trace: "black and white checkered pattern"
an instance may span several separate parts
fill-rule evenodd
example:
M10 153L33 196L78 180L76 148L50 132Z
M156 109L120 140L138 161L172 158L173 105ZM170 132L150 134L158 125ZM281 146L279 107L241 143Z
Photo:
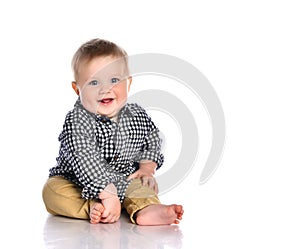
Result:
M159 131L151 119L143 108L136 104L126 104L120 112L117 123L105 117L88 112L81 104L78 98L73 110L68 113L66 117L62 132L59 137L60 145L59 155L57 158L57 165L50 169L50 176L60 175L73 182L83 188L82 197L86 199L98 198L98 194L111 182L117 187L119 199L123 201L129 182L125 179L138 169L138 162L142 160L151 160L157 163L157 169L163 164L163 156L161 153L161 140L159 136Z

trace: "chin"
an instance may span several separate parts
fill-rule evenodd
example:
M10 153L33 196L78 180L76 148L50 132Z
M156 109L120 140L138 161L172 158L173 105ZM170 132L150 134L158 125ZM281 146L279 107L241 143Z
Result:
M100 108L103 109L99 111L98 114L103 115L101 116L106 116L110 118L116 116L119 112L121 108Z
M113 113L111 112L98 112L98 114L102 116L106 116L110 118L116 115L113 111Z

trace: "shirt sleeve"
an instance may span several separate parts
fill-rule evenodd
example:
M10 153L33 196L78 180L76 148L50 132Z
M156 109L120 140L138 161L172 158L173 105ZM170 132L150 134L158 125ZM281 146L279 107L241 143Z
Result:
M141 150L139 161L145 160L149 160L154 161L157 165L157 169L161 167L163 163L164 159L164 157L162 153L161 152L161 143L162 141L159 135L159 131L156 127L155 129L151 130L148 135L145 139L143 144L142 151Z
M140 130L143 126L142 130L146 131L142 146L138 157L138 161L149 160L154 161L157 165L157 169L161 167L164 161L164 157L162 153L161 152L161 148L162 140L159 133L160 133L159 130L145 110L145 109L137 105L133 106L138 109L138 113L135 117L139 120L136 123L140 126Z
M101 147L100 150L95 137L93 126L91 120L86 119L81 117L80 119L74 118L74 115L69 115L66 119L63 131L61 134L59 139L69 160L68 160L71 164L72 170L75 175L76 179L83 189L82 192L82 198L89 199L98 198L99 193L110 183L115 184L120 181L124 183L123 186L119 184L118 189L119 198L123 196L127 186L125 186L128 182L121 180L125 177L120 173L114 172L109 166L107 162L101 154Z

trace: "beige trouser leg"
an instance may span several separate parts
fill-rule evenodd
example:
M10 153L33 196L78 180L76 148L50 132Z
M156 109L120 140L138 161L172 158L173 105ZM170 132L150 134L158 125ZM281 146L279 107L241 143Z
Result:
M142 186L141 179L134 179L127 188L123 205L129 215L132 222L135 223L135 217L134 215L140 210L152 204L160 204L160 202L156 193L148 187L144 186Z
M55 176L49 178L45 184L43 190L43 198L46 208L48 212L54 215L60 215L68 217L83 219L89 219L90 208L95 202L95 200L87 200L81 198L81 193L82 189L73 183L59 176Z
M48 212L54 215L60 215L68 217L83 219L89 219L89 215L91 206L97 201L95 200L87 200L81 198L81 193L82 189L73 183L67 180L60 176L55 176L49 178L45 184L43 190L43 198L46 208ZM129 215L132 222L135 223L134 215L140 210L152 204L161 204L155 192L148 187L142 185L140 179L134 179L127 188L124 201L122 205L126 210Z

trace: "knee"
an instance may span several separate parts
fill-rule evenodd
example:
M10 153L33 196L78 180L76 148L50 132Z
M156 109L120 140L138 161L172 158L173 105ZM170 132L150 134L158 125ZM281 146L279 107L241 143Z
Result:
M73 185L72 183L68 181L61 177L50 177L43 186L42 195L44 203L46 206L46 208L51 208L49 207L59 205L66 197L67 199L70 194L70 189L72 189Z
M48 179L46 183L44 185L42 191L42 197L45 205L48 210L50 206L54 204L54 206L57 198L56 197L58 193L57 192L57 187L56 189L53 185L52 187L51 184Z

